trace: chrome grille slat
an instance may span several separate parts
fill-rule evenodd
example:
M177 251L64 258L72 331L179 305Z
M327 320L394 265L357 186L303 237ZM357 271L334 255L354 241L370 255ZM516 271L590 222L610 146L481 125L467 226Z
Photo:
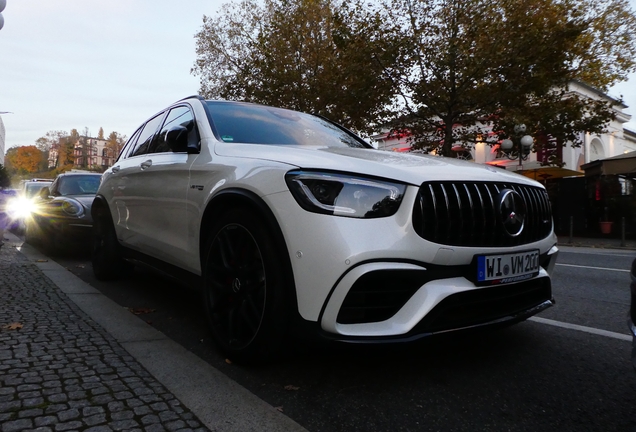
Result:
M547 193L544 189L528 185L497 182L464 182L443 181L424 183L420 188L417 203L414 207L413 222L416 232L425 239L436 243L455 246L480 247L502 247L522 245L540 240L548 236L552 230L552 221L551 208ZM518 193L524 201L526 209L526 218L523 232L515 238L505 232L500 212L499 194L506 189L511 189Z

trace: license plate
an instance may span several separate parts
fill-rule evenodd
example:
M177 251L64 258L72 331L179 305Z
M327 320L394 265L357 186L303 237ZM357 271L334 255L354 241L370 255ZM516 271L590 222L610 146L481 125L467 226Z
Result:
M477 256L477 281L490 284L496 284L516 282L526 280L536 276L539 272L539 251L536 250L508 254L490 255L481 255Z

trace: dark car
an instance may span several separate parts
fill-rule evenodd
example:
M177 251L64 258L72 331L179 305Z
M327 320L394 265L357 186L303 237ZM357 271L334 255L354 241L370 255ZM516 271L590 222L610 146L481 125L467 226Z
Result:
M628 323L630 331L633 337L632 356L632 363L636 371L636 259L632 262L631 273L631 304Z
M26 228L25 237L27 242L50 247L61 246L73 241L90 238L93 221L91 215L91 206L101 180L101 174L95 173L78 173L72 172L58 175L50 186L42 188L34 201L34 208L31 214L26 220Z

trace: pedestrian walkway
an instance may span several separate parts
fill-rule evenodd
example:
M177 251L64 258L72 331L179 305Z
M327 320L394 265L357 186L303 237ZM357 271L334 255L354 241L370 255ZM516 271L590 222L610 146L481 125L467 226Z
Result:
M629 239L623 240L618 238L600 237L580 237L558 236L558 245L561 246L587 247L594 248L613 249L636 250L636 240Z
M5 243L0 249L0 432L46 431L256 431L304 431L300 426L147 324L116 304L57 264L49 260L11 234L5 234Z

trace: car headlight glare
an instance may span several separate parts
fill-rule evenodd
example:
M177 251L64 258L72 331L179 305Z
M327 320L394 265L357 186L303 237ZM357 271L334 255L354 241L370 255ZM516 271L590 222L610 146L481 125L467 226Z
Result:
M291 193L302 208L311 212L357 218L376 218L390 216L396 213L402 200L406 186L403 184L337 173L302 171L291 171L286 176L286 180Z
M7 212L12 218L17 219L25 218L36 211L36 206L32 200L25 197L21 197L10 200L7 204Z
M83 215L84 209L82 205L77 201L70 199L66 199L61 203L61 207L64 212L69 215L78 217Z

